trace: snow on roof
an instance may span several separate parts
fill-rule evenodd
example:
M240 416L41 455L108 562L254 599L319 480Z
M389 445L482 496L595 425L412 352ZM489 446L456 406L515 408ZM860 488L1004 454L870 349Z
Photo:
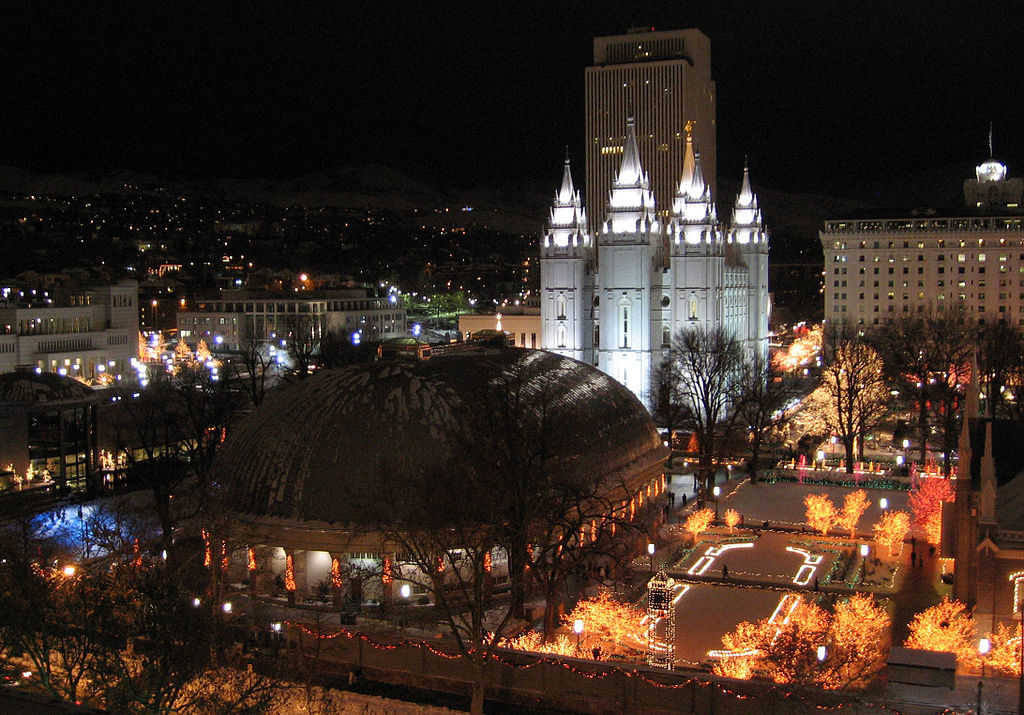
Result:
M486 479L488 470L498 469L510 436L532 454L542 452L550 468L594 471L611 476L632 464L651 464L664 450L648 412L629 390L591 366L547 352L509 348L481 348L416 362L383 361L322 372L293 386L273 393L231 433L215 465L215 476L234 510L260 516L332 523L357 523L364 517L352 495L371 491L384 475L430 485L430 480L459 480L472 473Z

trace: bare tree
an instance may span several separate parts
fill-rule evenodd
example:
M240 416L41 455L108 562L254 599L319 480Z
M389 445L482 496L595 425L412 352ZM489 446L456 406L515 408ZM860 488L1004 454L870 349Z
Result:
M667 367L671 372L672 398L686 416L686 422L697 438L699 471L702 484L702 502L710 488L720 451L720 442L733 421L741 393L743 348L733 335L723 329L711 329L702 326L695 328L683 328L672 339Z
M251 336L244 342L240 353L226 363L228 372L231 378L244 392L253 406L258 407L262 402L268 390L272 388L281 368L271 353L267 342Z
M557 626L562 597L570 579L600 565L611 567L621 562L633 538L649 523L650 500L642 513L627 508L637 488L613 476L608 464L594 464L594 455L578 454L565 446L574 442L599 443L599 433L621 427L620 438L637 426L627 423L636 410L614 410L624 424L616 425L605 416L601 425L594 425L592 413L574 408L575 399L566 387L575 383L578 375L585 379L590 369L537 352L518 353L499 378L491 381L479 397L481 418L472 431L477 441L477 452L495 486L501 510L499 541L508 554L514 613L520 616L531 579L541 587L545 600L545 637L551 637Z
M119 448L127 457L130 478L141 479L151 491L163 534L164 548L169 548L178 516L172 503L175 495L180 495L187 480L194 476L199 478L197 493L202 498L208 468L223 439L225 430L236 413L237 401L223 383L212 379L203 365L185 367L175 381L163 374L153 378L147 387L128 386L118 390L119 403L112 408L112 421ZM192 506L201 506L201 500Z
M304 379L309 376L311 366L315 364L317 355L319 354L323 332L322 318L311 314L298 316L289 322L284 346L291 361L291 375L298 379Z
M826 403L823 418L830 429L836 433L844 446L846 458L846 472L854 472L854 459L858 454L856 442L860 439L859 456L863 459L863 436L886 414L890 393L884 374L882 359L874 348L857 336L847 336L829 343L827 360L822 372L821 387Z
M991 323L978 326L976 337L976 354L979 382L985 398L987 416L995 418L1006 404L1006 390L1020 389L1016 379L1024 370L1024 335L1017 326L1003 323Z
M966 367L970 360L974 332L963 309L956 308L938 312L933 310L897 319L883 325L870 337L885 362L887 376L899 387L901 393L914 396L917 428L922 464L926 459L933 428L937 427L948 468L950 452L955 449L959 431L959 409L966 377Z
M797 391L797 379L789 374L773 374L771 363L763 353L757 352L744 362L737 409L738 421L749 430L749 445L750 453L749 472L752 482L757 480L759 458L765 448L781 443L781 429L790 419L790 405Z
M482 474L468 473L453 464L452 470L460 470L460 479L453 479L450 474L427 471L395 478L395 471L382 464L381 475L365 505L374 516L384 543L401 555L400 576L423 587L434 601L436 612L446 623L458 652L469 664L474 674L471 713L482 713L487 669L499 639L513 614L508 600L498 603L492 598L491 555L497 543L494 524L500 523L500 515L490 487Z

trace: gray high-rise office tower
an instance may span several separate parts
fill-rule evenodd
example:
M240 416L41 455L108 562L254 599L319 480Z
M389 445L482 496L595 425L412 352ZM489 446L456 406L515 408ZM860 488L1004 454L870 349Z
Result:
M585 77L586 131L585 173L585 204L591 217L599 222L605 216L612 179L622 160L628 115L635 119L636 138L643 161L650 174L652 192L661 202L657 209L661 216L667 216L669 201L678 188L687 140L686 124L691 121L693 144L699 153L705 181L715 196L717 187L715 85L711 77L709 38L699 30L654 31L631 30L625 35L594 38L594 66L587 68Z

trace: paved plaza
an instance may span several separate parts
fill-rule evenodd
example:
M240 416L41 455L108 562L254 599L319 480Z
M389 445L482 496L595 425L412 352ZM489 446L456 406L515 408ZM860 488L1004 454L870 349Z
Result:
M880 520L884 509L907 510L908 492L904 489L886 489L789 482L750 481L744 478L719 483L721 494L718 509L720 517L728 509L735 509L743 518L742 526L732 530L719 522L692 541L682 526L687 515L697 506L690 500L674 513L670 523L661 528L658 548L660 568L677 580L675 655L679 666L709 664L709 651L721 648L722 637L742 622L767 618L798 596L813 598L825 607L857 590L872 592L893 615L907 617L896 597L911 567L909 554L914 545L927 569L910 580L916 589L915 605L938 602L943 591L937 559L928 556L922 535L911 530L904 545L893 553L872 543L873 525ZM871 503L858 522L854 538L842 531L823 536L806 527L805 495L825 494L840 508L846 495L856 488L864 488ZM675 476L675 490L685 490L688 476ZM904 623L893 623L897 636L906 632ZM868 558L861 556L861 545L868 545Z

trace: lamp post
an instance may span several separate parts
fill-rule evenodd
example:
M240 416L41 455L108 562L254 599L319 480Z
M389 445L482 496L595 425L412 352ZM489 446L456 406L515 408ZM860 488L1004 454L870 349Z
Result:
M411 594L411 586L407 583L405 583L400 586L399 592L403 602L403 610L404 614L403 623L403 627L408 627L409 598Z
M656 547L654 543L649 542L647 546L647 550L649 557L649 566L650 574L653 575L653 559L655 552ZM582 621L577 621L577 623L582 623Z
M883 511L887 509L889 505L888 500L887 498L883 497L879 499L879 505L880 507Z
M584 621L581 619L575 619L573 623L573 631L576 635L576 648L577 654L580 650L580 643L581 635L584 629Z
M713 489L713 493L715 501L715 518L717 522L719 515L719 497L721 492L721 488L716 485Z

